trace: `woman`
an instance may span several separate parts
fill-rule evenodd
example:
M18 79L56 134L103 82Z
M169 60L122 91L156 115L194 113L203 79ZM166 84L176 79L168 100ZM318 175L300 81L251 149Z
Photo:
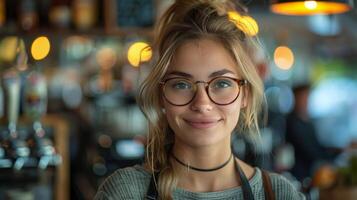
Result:
M277 199L303 199L303 195L296 191L286 179L276 174L270 174L265 182L268 187L263 187L262 170L254 168L233 156L231 148L231 136L233 132L249 132L254 135L259 133L258 120L263 100L263 86L250 57L248 53L254 46L254 39L244 34L235 21L229 17L235 9L235 5L229 1L215 0L179 0L174 3L162 17L158 27L158 36L157 41L158 59L147 79L143 82L138 99L139 105L148 119L149 129L146 160L144 166L136 166L118 170L103 183L97 194L96 199L253 199L263 199L268 196Z

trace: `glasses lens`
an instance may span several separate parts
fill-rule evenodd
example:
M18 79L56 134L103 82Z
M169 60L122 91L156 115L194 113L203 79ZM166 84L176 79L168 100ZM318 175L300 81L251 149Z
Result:
M238 83L234 80L226 77L220 77L211 81L209 85L209 89L208 91L212 101L213 101L218 104L227 104L231 103L236 99L239 94L239 87Z
M188 80L180 78L172 78L174 79L170 79L165 83L163 93L164 91L165 98L171 103L177 105L182 105L186 104L190 102L194 95L194 87L192 82Z

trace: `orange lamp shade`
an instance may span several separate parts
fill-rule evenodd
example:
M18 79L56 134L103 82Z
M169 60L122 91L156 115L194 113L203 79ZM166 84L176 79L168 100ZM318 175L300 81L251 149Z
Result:
M348 11L353 8L353 2L350 0L323 0L325 1L317 0L272 0L271 3L270 10L274 13L286 15L304 15L327 14L340 14Z

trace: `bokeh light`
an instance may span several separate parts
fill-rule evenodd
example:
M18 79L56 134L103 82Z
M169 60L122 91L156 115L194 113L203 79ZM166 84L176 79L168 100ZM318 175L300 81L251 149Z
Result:
M141 62L145 62L150 60L152 56L152 50L150 46L147 43L143 42L136 42L129 47L128 52L128 60L131 65L138 68Z
M271 110L275 112L280 113L286 114L290 112L293 108L294 102L294 97L292 92L290 88L284 85L279 85L281 86L274 86L267 88L265 92L268 100L269 108Z
M292 66L294 63L294 55L292 51L289 47L285 46L280 46L276 48L274 52L274 61L276 65L277 66L281 69L285 70L289 70Z
M307 9L312 9L310 10L316 9L317 6L317 2L313 0L311 1L305 1L304 4Z
M15 36L8 36L1 40L0 45L0 60L6 62L12 62L15 58L17 53L23 51L25 51L25 47L24 42L23 40Z
M114 49L110 47L104 47L100 49L99 49L96 55L96 59L98 63L102 69L110 69L116 64L117 60L117 55Z
M33 41L33 42L31 46L31 53L32 57L36 60L41 60L43 59L49 54L50 50L50 43L49 39L45 36L41 36L37 38Z

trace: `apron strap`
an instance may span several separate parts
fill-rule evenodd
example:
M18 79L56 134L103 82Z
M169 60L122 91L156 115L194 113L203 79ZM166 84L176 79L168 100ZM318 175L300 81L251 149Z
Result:
M269 176L269 172L265 171L267 170L262 170L262 176L264 189L265 195L265 199L268 200L275 200L275 195L272 188L272 184Z
M237 161L234 162L237 170L239 174L242 185L243 194L244 200L254 200L254 196L248 180L243 171L240 167Z
M156 183L157 179L158 181L159 173L157 172L151 176L151 178L148 190L146 195L146 199L149 200L157 200L158 198L158 193L156 185ZM156 178L156 181L155 180Z

